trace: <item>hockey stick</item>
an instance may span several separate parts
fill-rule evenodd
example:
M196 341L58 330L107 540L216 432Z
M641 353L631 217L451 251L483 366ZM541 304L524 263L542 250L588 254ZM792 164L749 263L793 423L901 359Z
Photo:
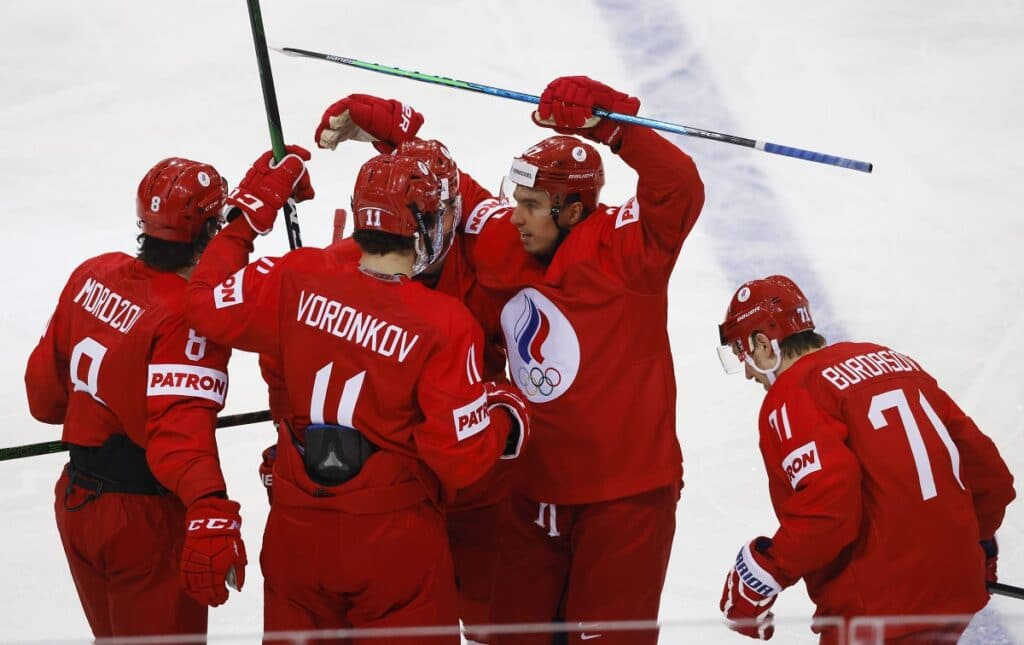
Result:
M274 157L278 162L286 155L286 151L278 106L260 7L259 0L247 0L251 28L256 54L262 90ZM295 202L290 198L283 209L290 249L300 248L302 244Z
M67 450L67 445L61 441L49 441L0 449L0 461L18 459L18 458L48 454L59 452ZM272 420L269 410L258 411L218 417L216 427L221 428L252 424Z
M595 116L678 134L713 140L751 148L774 154L870 173L873 168L873 163L845 158L788 146L700 129L642 117L609 112L598 108L593 111ZM539 105L539 96L418 72L406 70L334 55L287 47L273 49L287 55L318 59L371 71L453 88L461 89Z
M996 582L987 584L988 591L993 594L1001 595L1018 599L1024 599L1024 588Z

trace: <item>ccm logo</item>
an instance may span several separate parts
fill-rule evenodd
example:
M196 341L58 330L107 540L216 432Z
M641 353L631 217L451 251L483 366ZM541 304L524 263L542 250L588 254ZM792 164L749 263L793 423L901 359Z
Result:
M782 463L782 467L790 481L791 484L795 490L798 483L806 476L811 473L822 470L822 466L818 457L815 442L812 441L796 449L786 456Z
M225 529L232 530L240 530L240 522L232 519L224 518L211 518L209 519L198 519L190 521L188 530L193 531L205 529L214 530L221 530Z
M487 428L489 424L489 412L487 408L486 395L482 395L479 399L467 405L453 411L454 423L458 442L464 440L477 434Z

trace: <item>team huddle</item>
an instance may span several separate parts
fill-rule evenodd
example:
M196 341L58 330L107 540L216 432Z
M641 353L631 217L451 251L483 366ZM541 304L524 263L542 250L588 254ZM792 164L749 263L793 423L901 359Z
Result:
M178 157L162 160L143 177L137 193L138 254L109 253L87 260L72 273L25 373L32 416L62 426L71 457L55 487L57 525L82 606L95 637L206 633L208 609L243 587L247 562L239 504L229 497L215 440L216 415L225 405L231 349L258 353L278 437L259 465L271 505L261 550L265 632L459 625L470 643L657 642L657 631L601 630L601 621L657 621L682 487L682 455L676 431L676 387L668 331L668 283L681 249L704 206L704 186L691 157L651 129L593 116L595 108L636 116L641 101L584 76L555 78L543 92L533 123L556 131L513 159L501 193L493 195L459 166L441 141L417 138L425 117L399 101L355 93L327 107L313 138L326 151L346 141L371 142L378 153L361 166L352 193L353 236L252 261L255 239L270 232L285 202L314 199L307 149L290 145L284 159L261 155L233 191L212 165ZM809 303L792 279L769 275L737 289L719 329L723 366L765 386L759 441L779 529L743 545L727 575L719 605L731 629L754 638L772 638L772 605L779 592L803 578L819 616L973 614L987 603L986 583L996 580L996 532L1014 495L1012 476L995 447L916 360L879 344L827 341L815 332ZM598 147L598 143L637 172L636 194L617 207L599 201L605 172ZM885 643L952 642L964 624L897 625L885 629ZM550 623L593 625L588 631L486 630L485 624ZM457 630L399 642L460 642ZM816 623L822 643L844 642L837 630Z

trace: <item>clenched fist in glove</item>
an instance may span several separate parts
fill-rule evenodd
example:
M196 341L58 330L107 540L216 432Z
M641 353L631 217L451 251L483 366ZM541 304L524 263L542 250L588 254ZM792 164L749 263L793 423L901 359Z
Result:
M408 104L364 94L352 94L331 105L324 113L313 137L319 147L333 150L340 141L351 140L373 142L374 147L383 154L391 153L402 143L415 137L424 120L423 116Z
M551 82L541 95L538 108L533 114L534 123L543 127L551 127L561 134L580 135L605 144L617 152L626 128L632 127L626 124L593 116L593 109L599 108L612 112L635 116L638 112L641 101L585 76L560 77Z
M510 415L512 426L501 459L514 459L519 457L530 433L530 421L526 401L515 387L507 383L485 382L484 387L488 412L493 415L495 408L502 408Z
M194 502L189 506L186 517L185 535L180 572L181 583L186 592L199 602L212 606L222 605L228 598L226 583L241 591L245 578L246 554L240 533L239 504L226 498L214 497L204 497Z
M769 538L759 537L742 548L736 558L734 566L727 575L719 608L729 622L729 628L737 632L755 639L769 640L774 634L773 615L770 610L782 588L778 580L780 576L771 572L768 558L762 554L772 545Z
M315 196L305 164L311 157L310 152L299 146L290 145L286 147L288 154L278 162L274 161L273 153L268 151L259 157L253 164L237 187L228 197L228 204L240 210L253 230L260 235L268 234L273 226L278 211L284 206L288 199L293 197L298 202L309 200Z

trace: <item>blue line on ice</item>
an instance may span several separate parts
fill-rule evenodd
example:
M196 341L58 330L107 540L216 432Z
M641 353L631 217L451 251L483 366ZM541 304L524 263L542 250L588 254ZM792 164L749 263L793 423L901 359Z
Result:
M849 338L808 255L801 247L792 224L758 164L767 163L764 153L733 145L683 136L667 135L694 156L704 180L707 198L699 227L712 238L715 257L731 290L750 279L778 273L792 277L809 297L818 327L830 342ZM611 33L625 68L637 82L626 90L642 98L642 116L743 136L722 97L708 64L692 43L686 24L671 1L647 0L641 3L628 0L593 0Z

